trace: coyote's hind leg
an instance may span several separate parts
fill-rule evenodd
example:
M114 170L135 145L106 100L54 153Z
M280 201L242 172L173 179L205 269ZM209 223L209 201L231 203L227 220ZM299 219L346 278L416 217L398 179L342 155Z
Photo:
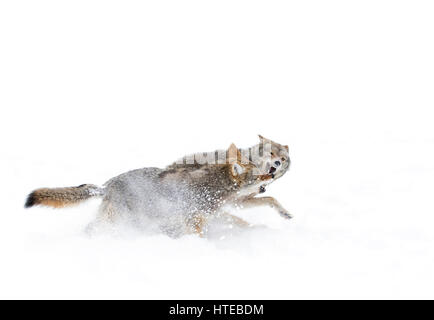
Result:
M102 221L113 223L115 219L117 214L115 209L112 203L108 200L104 200L101 205L98 213L97 220Z
M207 220L205 216L202 214L195 214L195 215L187 219L187 225L190 231L190 233L193 233L198 235L202 238L205 236Z
M103 229L104 230L108 228L110 229L113 224L115 220L116 215L116 211L111 203L107 200L103 200L98 210L98 213L94 221L88 224L85 231L88 235L91 235L99 230Z

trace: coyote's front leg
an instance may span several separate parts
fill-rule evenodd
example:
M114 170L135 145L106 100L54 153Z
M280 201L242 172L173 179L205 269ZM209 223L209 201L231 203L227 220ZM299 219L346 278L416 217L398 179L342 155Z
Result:
M244 220L243 219L233 215L226 212L222 212L218 215L226 220L226 222L232 223L233 224L239 227L250 227L251 225L250 223Z
M273 208L278 211L278 212L281 216L285 218L290 219L292 218L292 216L275 198L271 197L261 197L257 198L251 197L252 198L247 198L238 203L244 208L251 208L263 206L267 206Z

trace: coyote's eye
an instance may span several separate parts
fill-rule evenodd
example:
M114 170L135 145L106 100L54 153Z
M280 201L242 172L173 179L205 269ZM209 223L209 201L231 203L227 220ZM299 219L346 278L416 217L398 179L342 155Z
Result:
M286 160L283 156L281 159L283 162L286 161Z

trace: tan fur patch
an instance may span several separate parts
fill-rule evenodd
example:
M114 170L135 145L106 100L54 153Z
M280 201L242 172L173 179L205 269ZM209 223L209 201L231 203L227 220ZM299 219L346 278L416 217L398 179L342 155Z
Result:
M57 208L62 208L70 206L76 205L76 203L72 203L64 201L59 200L47 199L41 199L36 202L40 205L42 205Z

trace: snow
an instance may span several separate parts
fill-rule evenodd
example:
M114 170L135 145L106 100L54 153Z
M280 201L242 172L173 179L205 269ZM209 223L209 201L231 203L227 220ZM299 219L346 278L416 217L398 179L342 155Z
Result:
M433 77L434 71L433 4L426 2L366 1L362 3L339 1L280 2L230 1L217 3L164 1L159 3L79 1L70 4L53 1L0 3L0 78L2 115L0 123L2 182L0 186L0 298L172 298L187 299L416 298L434 298L433 201L434 180ZM176 239L121 227L89 237L84 231L95 215L100 201L92 200L74 208L59 210L43 208L24 209L25 196L34 188L69 186L90 183L99 185L122 172L147 166L162 167L189 153L227 148L233 142L240 148L258 143L257 133L290 147L291 171L268 187L265 196L274 196L295 218L288 221L269 208L235 212L257 226L247 230L232 228L219 230L208 240L191 235Z

